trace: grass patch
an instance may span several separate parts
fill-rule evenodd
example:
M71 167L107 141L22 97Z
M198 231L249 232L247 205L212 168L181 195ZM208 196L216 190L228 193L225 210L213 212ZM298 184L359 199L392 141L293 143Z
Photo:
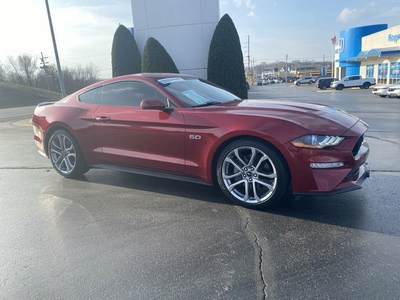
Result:
M0 109L5 108L19 107L30 106L34 106L41 102L52 101L57 101L62 98L61 94L45 90L11 83L7 82L0 82Z

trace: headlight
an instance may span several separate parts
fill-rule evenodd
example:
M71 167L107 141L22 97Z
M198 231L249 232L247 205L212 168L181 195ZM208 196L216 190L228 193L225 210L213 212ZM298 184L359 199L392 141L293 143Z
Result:
M330 147L339 145L344 139L344 137L335 136L323 135L305 135L303 136L291 141L292 145L296 147L307 148L321 149L326 147Z

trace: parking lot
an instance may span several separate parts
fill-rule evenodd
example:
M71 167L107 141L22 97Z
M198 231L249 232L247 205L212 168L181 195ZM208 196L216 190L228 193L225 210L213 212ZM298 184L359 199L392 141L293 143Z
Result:
M217 188L188 183L103 170L90 170L81 181L61 178L52 168L50 161L38 154L33 141L33 132L26 118L33 108L0 110L0 150L2 154L0 162L0 299L398 299L400 287L400 193L398 187L400 176L400 99L382 98L372 95L371 90L352 89L340 91L330 90L317 90L314 85L300 85L280 83L263 86L250 86L249 98L267 98L313 102L337 107L361 118L370 125L366 137L371 149L370 160L373 175L364 182L362 189L351 193L322 197L306 197L269 210L252 210L232 205Z

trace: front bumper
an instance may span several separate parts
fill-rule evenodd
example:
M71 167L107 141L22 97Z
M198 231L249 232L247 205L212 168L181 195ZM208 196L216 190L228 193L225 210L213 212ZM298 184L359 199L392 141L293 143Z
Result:
M293 193L294 195L299 196L310 196L321 195L325 196L339 194L361 189L363 183L366 179L370 177L371 172L369 163L366 162L358 168L352 171L348 174L340 185L334 190L330 192L314 192L306 193Z
M360 121L345 133L346 139L337 147L333 149L321 149L317 150L291 147L290 143L284 146L290 154L289 164L292 178L292 192L296 195L330 195L360 189L364 180L370 176L370 169L367 160L370 151L368 143L364 139L364 135L368 125ZM314 165L326 165L326 167L319 168Z
M398 92L391 92L387 94L390 98L395 98L400 96L400 91Z
M375 88L372 90L372 94L374 95L383 96L387 96L388 89L387 91L387 89Z

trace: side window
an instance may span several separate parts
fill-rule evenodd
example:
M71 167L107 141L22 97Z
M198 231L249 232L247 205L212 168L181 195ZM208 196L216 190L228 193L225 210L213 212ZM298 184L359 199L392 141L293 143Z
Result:
M141 101L144 99L149 99L156 98L162 100L164 104L167 104L167 99L158 90L151 86L147 84L142 82L132 81L126 81L122 82L118 82L110 84L103 86L103 105L118 106L140 106Z
M78 96L79 101L83 103L94 104L101 104L102 87L98 87L98 88L93 89L83 93Z

